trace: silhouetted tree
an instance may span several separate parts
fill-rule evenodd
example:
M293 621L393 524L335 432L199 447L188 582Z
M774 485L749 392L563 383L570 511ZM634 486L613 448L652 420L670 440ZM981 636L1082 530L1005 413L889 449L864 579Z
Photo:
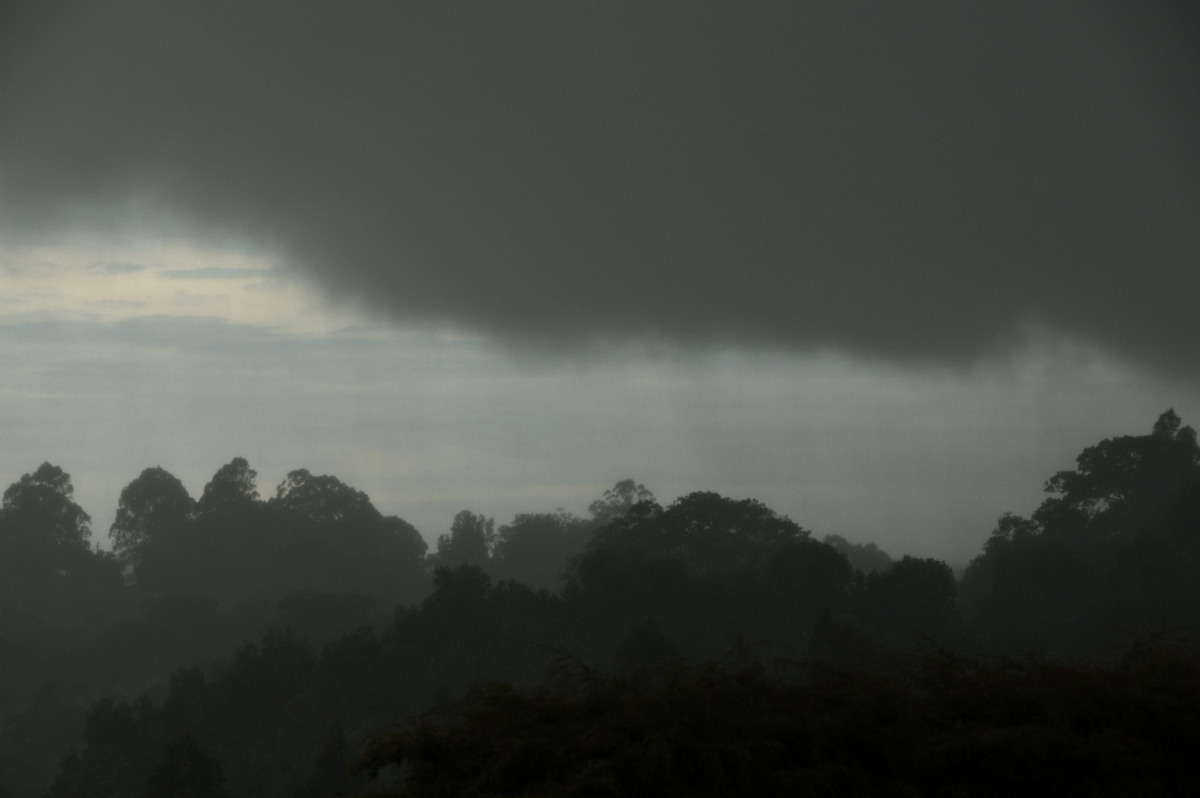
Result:
M496 539L494 520L481 515L477 515L468 510L461 510L453 519L450 533L439 535L437 542L437 550L431 557L432 568L453 568L464 565L486 566Z
M18 797L44 786L57 760L78 734L84 709L91 697L73 685L94 683L95 677L85 656L96 637L110 622L135 609L115 557L90 546L90 517L73 499L71 479L60 467L44 464L6 489L0 508L0 777Z
M399 661L420 674L429 691L454 694L473 684L497 678L526 684L543 676L550 649L560 643L562 603L560 598L508 579L494 584L488 574L477 566L467 565L452 569L438 568L434 575L434 590L414 609L399 611L386 636Z
M245 458L237 457L217 471L210 482L206 484L200 499L197 504L197 509L201 514L220 513L235 513L259 501L259 493L257 489L257 472L251 468Z
M1033 648L1056 653L1066 653L1078 630L1091 589L1091 579L1070 544L1054 535L1045 538L1040 523L1007 512L1002 516L979 557L975 558L964 573L960 588L963 595L961 605L972 623L972 632L981 638L979 644L989 651L1019 651Z
M1127 536L1138 531L1179 487L1195 480L1200 474L1200 448L1195 430L1183 425L1173 409L1160 414L1150 435L1113 437L1086 449L1077 457L1077 470L1059 472L1046 483L1046 492L1058 495L1045 500L1033 517L1044 527L1056 526L1056 533L1087 528L1092 535Z
M22 607L41 618L70 626L83 625L88 629L119 612L124 587L119 564L111 554L94 548L88 542L91 534L89 515L72 500L73 490L69 475L56 466L44 464L31 474L25 474L5 491L0 509L0 606Z
M491 570L499 579L515 579L533 587L555 590L560 589L563 572L569 560L583 549L595 524L576 517L560 509L557 513L518 514L512 522L500 527L492 553Z
M400 518L382 516L370 505L349 515L333 515L317 520L283 510L272 514L272 535L278 543L278 553L270 562L273 581L283 593L306 589L329 593L352 591L370 593L386 603L415 601L427 593L430 579L423 563L427 546L415 528Z
M748 594L756 603L741 609L746 617L742 622L747 633L765 639L777 653L795 657L808 656L811 652L813 630L820 614L845 609L852 583L852 570L846 556L828 544L805 537L788 543L771 554L760 574L750 573L742 576Z
M178 478L160 467L146 469L122 490L115 519L109 531L114 551L125 566L135 570L147 546L158 537L183 535L185 525L191 520L195 510L195 503Z
M88 541L91 535L90 518L72 499L73 487L69 476L59 467L44 462L35 472L24 475L5 491L0 509L0 562L24 569L63 571L78 558L78 554L89 550Z
M630 628L640 624L652 623L679 648L681 655L692 657L711 652L710 644L714 635L719 641L716 646L723 651L732 643L732 631L707 612L711 609L709 587L680 560L635 548L593 548L572 559L563 593L571 622L568 648L597 667L606 666L612 661L613 651Z
M271 511L255 498L254 473L244 459L238 458L220 469L206 486L201 501L192 503L181 487L157 474L158 496L173 496L173 501L160 500L161 505L174 508L175 523L157 524L158 533L144 538L138 546L135 578L139 587L160 595L168 593L202 593L226 602L249 599L260 590L273 593L272 569L266 565L278 557L282 549L277 528L271 522ZM184 503L190 504L189 520L179 520ZM148 513L140 512L133 519L153 517ZM147 470L142 476L154 475L154 470Z
M956 583L952 570L943 562L932 559L921 559L905 556L886 571L873 573L866 577L861 598L861 612L875 638L893 648L902 649L943 646L953 642L959 626L956 596Z
M1200 547L1195 530L1200 528L1200 453L1195 432L1170 409L1159 416L1149 435L1109 438L1082 451L1075 470L1059 472L1046 483L1047 497L1029 520L1006 513L981 553L968 568L963 579L964 607L971 618L975 642L985 650L1002 651L1032 647L1055 653L1094 656L1128 641L1130 635L1159 629L1168 618L1191 624L1200 610L1200 591L1188 587L1194 580L1177 578L1178 573L1200 566Z
M588 508L593 520L599 525L607 524L613 520L626 514L634 505L644 502L655 502L655 495L643 485L631 479L624 479L615 484L613 488L606 490L601 498L591 503Z
M294 512L312 521L319 523L370 520L377 519L380 515L366 494L347 485L335 477L327 475L315 476L305 469L291 471L280 484L272 504L281 509Z
M765 564L764 572L765 580L775 591L775 598L786 598L801 605L814 608L828 607L841 602L851 582L852 570L846 556L832 545L807 538L799 538L785 544L773 552Z
M865 574L884 571L891 567L894 562L893 558L874 543L860 544L853 543L838 535L826 535L822 541L834 548L846 557L852 568Z
M711 492L696 492L680 498L665 509L651 502L634 504L627 512L596 532L587 549L641 550L657 555L678 559L696 572L731 571L762 564L771 553L790 542L808 537L809 533L785 516L780 516L754 499L733 500Z

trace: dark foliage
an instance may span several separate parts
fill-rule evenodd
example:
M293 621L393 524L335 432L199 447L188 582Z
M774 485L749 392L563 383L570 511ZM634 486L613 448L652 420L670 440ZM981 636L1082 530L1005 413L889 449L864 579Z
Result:
M491 568L498 578L517 580L536 588L559 590L562 585L562 575L570 559L582 551L597 526L596 522L578 518L559 510L555 513L517 515L511 523L501 527L497 534Z
M1112 666L1065 664L1037 658L988 663L942 652L903 661L898 667L843 670L812 666L788 677L753 666L713 664L690 668L681 663L610 677L580 668L529 692L498 683L477 689L452 706L421 717L373 741L358 766L371 774L399 773L393 787L373 795L436 798L467 795L519 796L660 795L725 796L952 796L1184 794L1192 788L1192 752L1200 740L1200 659L1192 649L1155 645L1135 649Z
M279 486L276 497L267 502L258 501L254 471L239 457L217 471L198 504L193 502L176 479L160 469L149 469L123 491L121 507L110 534L139 587L154 593L202 593L226 603L263 602L270 604L295 591L366 592L389 604L414 601L427 592L429 584L424 562L426 544L414 527L397 517L383 517L365 494L330 476L315 476L303 469L291 472Z
M403 520L379 514L366 495L333 478L294 470L268 502L259 498L254 471L239 457L217 471L197 502L162 468L147 469L125 489L112 535L122 559L92 547L88 515L73 501L69 475L47 463L6 490L0 512L0 781L16 798L156 798L160 795L302 798L390 789L381 781L406 772L418 794L762 794L1001 795L1052 790L1077 794L1178 793L1175 767L1196 742L1196 657L1187 647L1129 646L1145 637L1195 637L1200 623L1200 453L1194 432L1168 411L1148 435L1103 440L1047 483L1048 499L1027 518L1007 513L960 583L942 561L900 557L831 536L823 542L757 501L694 492L663 508L641 484L625 479L592 504L587 520L563 512L519 514L507 525L464 510L430 557L421 536ZM371 743L371 768L400 760L408 770L383 770L374 782L348 768ZM380 731L437 707L447 710L380 737ZM784 673L770 669L782 662L824 663ZM711 665L733 649L740 664Z
M1094 657L1110 656L1138 636L1158 631L1200 632L1200 583L1192 575L1200 573L1200 451L1195 432L1169 410L1161 415L1149 435L1111 438L1081 452L1076 470L1059 472L1045 484L1050 495L1028 519L1006 513L985 548L964 574L962 589L975 645L983 651L1002 652L1035 648L1059 654Z
M892 566L894 559L874 543L859 544L851 542L838 535L828 535L823 538L825 543L831 546L846 557L852 567L856 570L867 574L886 570Z
M787 544L808 537L809 533L786 517L778 515L764 505L752 499L733 500L711 492L696 492L680 498L665 509L650 500L640 502L596 532L587 550L639 551L650 555L670 558L682 562L689 570L700 573L729 571L759 564L772 553Z
M486 566L496 539L494 519L475 514L468 510L462 510L454 517L449 534L438 535L436 552L430 555L430 563L433 568L452 568L463 565Z

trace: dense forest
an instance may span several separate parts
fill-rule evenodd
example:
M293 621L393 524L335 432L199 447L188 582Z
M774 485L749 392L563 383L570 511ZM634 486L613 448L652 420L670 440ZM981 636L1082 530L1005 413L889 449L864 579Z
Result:
M9 798L319 798L336 795L1007 795L1035 784L1074 794L1176 792L1200 738L1200 658L1191 643L1200 620L1200 454L1195 431L1167 410L1146 434L1110 438L1082 451L1075 468L1049 477L1046 498L1029 516L1003 515L983 549L958 578L944 561L887 554L875 545L815 534L757 501L695 491L665 506L643 485L628 479L603 492L581 517L562 511L518 515L506 524L464 509L431 549L410 523L378 512L367 495L331 477L295 470L265 499L250 464L238 457L217 471L197 499L162 468L148 468L124 487L106 548L95 545L90 517L74 500L70 475L45 463L5 490L0 515L0 795Z

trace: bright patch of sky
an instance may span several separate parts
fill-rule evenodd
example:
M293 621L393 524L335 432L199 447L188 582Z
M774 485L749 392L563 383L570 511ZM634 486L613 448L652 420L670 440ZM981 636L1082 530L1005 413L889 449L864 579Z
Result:
M877 542L890 552L942 557L960 564L975 555L1002 511L1030 512L1040 500L1043 481L1100 438L1145 432L1169 404L1194 425L1200 416L1200 397L1066 339L1038 332L986 362L956 370L886 366L829 354L783 354L724 349L703 354L662 351L537 360L446 329L402 328L328 299L269 252L172 240L70 239L0 247L0 345L5 367L0 418L7 439L0 455L0 480L6 485L47 459L72 473L80 503L92 514L96 540L104 544L120 490L145 467L160 465L180 477L195 496L220 465L242 455L258 470L264 496L294 467L334 475L369 494L382 511L408 519L432 542L464 507L509 521L515 513L565 509L578 513L616 481L629 476L647 484L664 503L696 489L757 498L815 532Z
M0 248L0 276L4 290L0 305L6 322L65 321L109 323L149 315L215 319L289 333L326 333L359 320L352 312L332 307L320 292L281 269L278 256L239 248L202 248L186 240L133 239L124 241L82 236L53 242L12 244Z

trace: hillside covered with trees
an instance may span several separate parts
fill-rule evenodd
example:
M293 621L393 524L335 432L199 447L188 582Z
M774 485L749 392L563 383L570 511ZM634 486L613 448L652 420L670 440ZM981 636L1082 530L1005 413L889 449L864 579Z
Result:
M1047 498L1027 516L1006 514L959 580L945 562L887 554L873 544L818 536L755 500L694 492L663 506L646 487L628 479L603 493L582 518L563 511L520 514L505 524L464 509L431 549L410 523L378 512L367 495L331 477L295 470L265 499L250 464L238 457L218 470L197 499L162 468L147 468L122 490L109 550L99 548L66 471L45 463L4 491L0 520L0 795L21 798L208 796L302 798L342 795L1005 794L1028 787L1032 775L1092 794L1117 794L1135 784L1170 793L1200 736L1200 661L1190 643L1200 622L1200 457L1196 433L1169 410L1144 434L1101 440L1046 483Z

